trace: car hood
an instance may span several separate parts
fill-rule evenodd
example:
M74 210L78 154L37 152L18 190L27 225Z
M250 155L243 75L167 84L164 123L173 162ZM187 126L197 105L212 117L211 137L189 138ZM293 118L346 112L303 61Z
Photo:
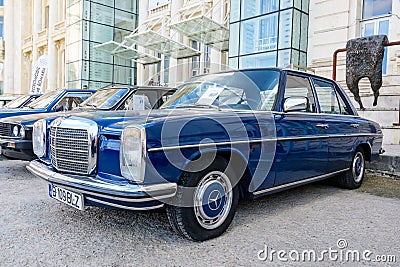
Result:
M107 111L85 112L81 112L77 114L68 114L65 118L77 119L82 118L91 120L97 123L99 127L104 129L115 130L122 129L128 125L139 125L156 123L162 121L166 119L190 117L215 114L220 112L214 109L157 109L159 110L153 109L155 110L133 111Z
M15 116L26 115L31 114L35 114L47 112L45 109L10 109L6 110L0 110L0 118L5 118Z
M129 111L89 112L74 114L65 119L78 120L86 119L96 122L99 128L99 134L120 136L124 127L138 125L145 126L148 133L148 137L155 140L159 140L161 132L167 127L168 131L172 138L178 134L180 135L179 129L184 128L185 134L189 140L191 135L201 135L206 134L218 136L225 140L227 131L233 132L234 138L239 140L245 136L239 136L241 132L238 128L248 126L242 126L248 124L252 129L248 130L252 132L257 132L257 126L260 122L264 125L273 125L272 120L272 113L263 112L261 116L257 116L253 111L239 111L198 108L188 109L166 109L146 111ZM254 134L249 133L249 136Z
M2 119L1 118L1 122L6 123L19 124L23 125L27 127L32 127L33 125L37 120L44 119L52 117L57 117L61 116L64 112L58 112L54 113L41 113L25 115L17 116L13 116Z
M37 121L41 119L54 119L58 117L65 116L69 116L67 115L78 113L82 113L82 110L72 110L74 111L62 112L41 113L30 114L28 115L13 116L2 119L1 118L1 122L6 123L20 124L25 126L29 128L29 127L33 127L33 124ZM93 109L90 110L93 111Z

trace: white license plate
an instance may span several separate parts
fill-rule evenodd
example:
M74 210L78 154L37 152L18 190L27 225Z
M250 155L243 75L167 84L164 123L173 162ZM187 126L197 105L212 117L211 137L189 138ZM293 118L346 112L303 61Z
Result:
M48 189L49 187L49 195L50 197L68 205L75 208L80 210L84 210L84 206L83 195L71 191L54 185L53 184L49 184Z

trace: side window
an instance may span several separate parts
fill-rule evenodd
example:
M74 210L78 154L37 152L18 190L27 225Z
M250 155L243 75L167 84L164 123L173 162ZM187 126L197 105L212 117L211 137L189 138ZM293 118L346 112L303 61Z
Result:
M308 99L308 105L307 109L302 112L310 112L315 113L316 109L315 100L313 92L309 79L305 77L296 76L292 75L287 75L286 85L285 89L284 98L285 99L292 97L304 97Z
M347 107L344 103L344 101L336 92L334 84L327 82L319 80L313 79L314 84L319 101L320 107L322 113L337 114L341 114L348 115L349 113Z
M341 95L337 93L337 95L339 102L342 116L343 115L350 115L352 114L349 108L346 104L346 102Z
M135 104L133 99L135 95L136 94L131 94L120 106L118 109L119 110L135 110ZM137 95L142 95L144 98L144 108L147 109L151 109L152 107L150 102L148 96L147 96L143 94L139 94Z
M79 94L81 95L75 94L66 94L58 103L53 109L56 111L72 110L72 109L76 107L89 97L90 97L91 94Z

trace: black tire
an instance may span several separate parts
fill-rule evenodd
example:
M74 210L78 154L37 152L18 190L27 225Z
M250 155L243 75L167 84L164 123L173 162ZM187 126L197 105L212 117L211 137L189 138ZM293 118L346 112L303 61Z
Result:
M360 187L363 181L365 172L365 154L363 149L361 148L357 148L353 156L351 163L350 169L345 173L338 177L338 182L341 187L348 189L356 189Z
M188 238L195 241L203 241L217 237L224 233L230 225L234 217L239 197L239 192L234 172L227 167L229 163L223 158L218 157L204 170L197 172L184 172L178 184L178 191L171 204L167 206L167 216L172 227L175 232ZM196 205L196 203L201 203L201 205Z

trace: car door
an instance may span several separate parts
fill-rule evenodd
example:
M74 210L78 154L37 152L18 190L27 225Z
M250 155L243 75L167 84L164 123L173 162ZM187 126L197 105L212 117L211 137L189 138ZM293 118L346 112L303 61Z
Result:
M349 163L351 160L353 147L357 139L359 123L357 117L353 115L351 108L346 102L342 95L339 94L336 84L328 80L314 78L312 79L318 99L321 115L322 113L327 126L326 131L329 137L328 142L328 165L327 170L330 172L334 172L343 170L349 167Z
M280 108L282 112L275 114L275 120L277 132L277 144L275 161L273 169L276 173L275 186L286 184L300 180L319 176L325 173L328 159L328 147L327 140L324 135L326 126L323 118L318 113L314 92L309 77L298 74L292 74L288 73L286 77L286 81L284 91L281 95ZM307 101L307 107L303 110L285 111L285 102L292 98L305 98Z

